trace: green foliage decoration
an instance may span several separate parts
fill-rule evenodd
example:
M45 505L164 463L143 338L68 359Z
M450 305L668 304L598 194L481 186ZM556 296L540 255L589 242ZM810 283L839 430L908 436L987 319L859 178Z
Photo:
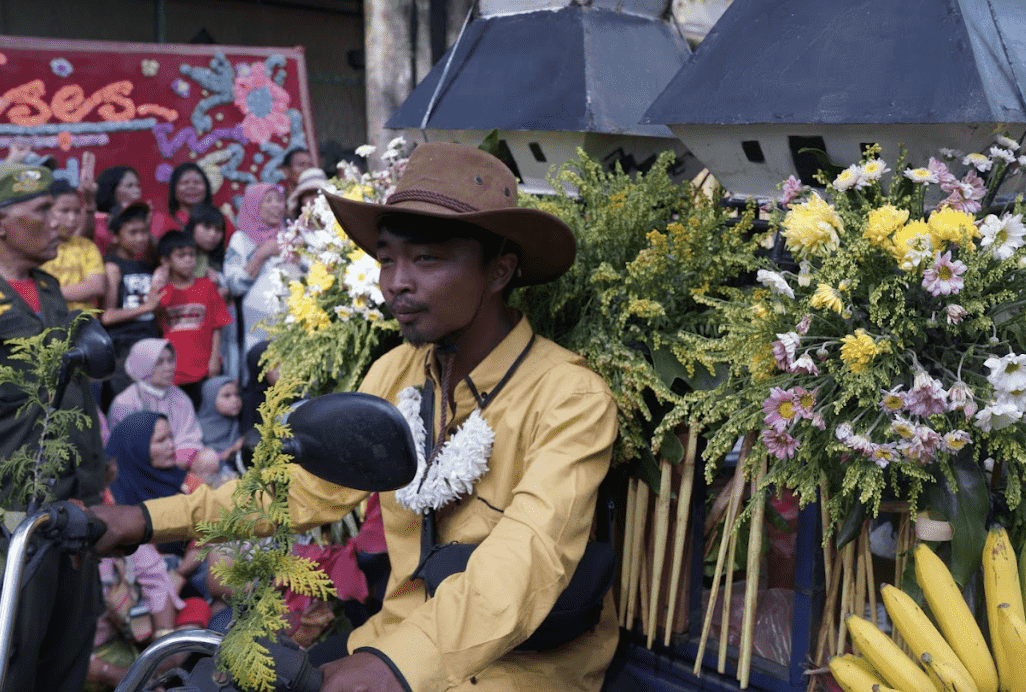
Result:
M17 389L24 402L15 415L19 417L35 418L40 432L37 445L21 447L0 462L0 475L10 487L3 500L2 511L25 509L33 498L44 504L55 499L49 480L60 476L63 470L78 463L81 455L69 438L72 429L84 430L92 425L92 421L83 411L76 409L55 410L50 405L56 394L62 359L72 345L71 337L78 322L89 318L82 316L68 328L49 328L32 337L6 339L10 352L7 362L0 364L0 385L5 389Z
M729 376L712 391L685 396L696 419L711 433L705 453L706 462L718 460L749 430L761 433L748 466L768 454L771 462L763 486L794 490L803 505L817 499L821 486L829 489L827 536L860 505L875 517L884 498L906 502L914 516L937 483L964 489L952 469L953 456L960 453L982 468L989 455L1004 469L995 479L1002 505L1021 514L1021 486L1026 468L1026 432L1017 371L1024 366L1026 279L1022 199L988 207L1005 174L1022 175L1009 150L931 161L928 167L916 168L898 151L893 176L874 145L861 162L831 178L821 175L822 190L816 192L789 179L782 204L771 220L774 238L795 260L779 266L760 257L759 285L730 300L711 301L725 329L717 336L685 334L686 350L729 367ZM706 474L715 473L715 465L707 462ZM987 492L981 483L972 492Z
M224 558L211 568L212 575L232 591L227 600L233 609L234 620L219 650L219 660L242 688L270 692L276 682L273 661L266 646L260 641L273 638L285 625L286 608L281 588L286 587L297 593L327 600L334 590L331 580L310 561L292 554L293 528L288 508L288 491L291 457L282 451L282 441L289 433L287 424L282 422L300 386L296 381L283 379L270 388L259 410L261 421L257 426L261 439L254 452L253 465L239 480L232 496L232 507L224 512L218 522L203 522L198 528L204 544L227 542L218 549Z
M675 431L689 416L683 393L712 386L717 363L687 350L687 334L714 336L718 331L720 316L708 302L733 298L756 267L757 239L752 232L753 209L745 210L739 217L719 203L720 191L707 195L696 185L675 182L668 171L675 158L673 152L663 152L648 172L632 177L618 168L609 172L579 149L577 157L548 176L555 196L522 196L521 205L551 212L567 222L578 242L576 262L562 278L549 284L527 287L515 292L511 302L527 314L535 330L587 359L588 365L606 380L618 404L620 432L615 453L616 462L633 464L633 472L657 489L659 482L657 455L678 462L684 454Z

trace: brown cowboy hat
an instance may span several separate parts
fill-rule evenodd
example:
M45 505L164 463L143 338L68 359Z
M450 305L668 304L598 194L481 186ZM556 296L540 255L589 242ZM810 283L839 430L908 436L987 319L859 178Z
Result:
M514 285L521 286L547 283L564 274L575 261L576 241L569 227L556 216L540 210L517 207L517 181L507 166L494 156L471 146L446 143L423 143L413 151L392 195L382 204L354 201L325 192L326 197L339 223L354 242L370 255L375 256L381 216L407 214L443 220L453 219L474 225L515 242L521 250L519 262L520 276L514 279Z

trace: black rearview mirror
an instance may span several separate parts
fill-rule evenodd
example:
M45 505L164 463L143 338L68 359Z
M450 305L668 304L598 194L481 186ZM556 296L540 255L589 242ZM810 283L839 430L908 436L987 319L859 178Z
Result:
M297 463L312 474L335 484L366 491L387 491L403 487L413 480L417 467L416 449L409 426L397 409L384 399L368 394L351 392L330 394L314 398L298 407L287 418L293 436L283 441L283 451L292 455Z
M109 335L97 319L89 318L82 321L77 328L72 342L72 346L64 356L66 367L70 370L81 370L90 378L100 380L108 378L114 373L116 365L113 343Z

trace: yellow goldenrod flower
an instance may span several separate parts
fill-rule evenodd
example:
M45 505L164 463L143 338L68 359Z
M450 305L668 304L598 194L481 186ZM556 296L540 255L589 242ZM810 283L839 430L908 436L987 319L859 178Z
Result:
M811 308L825 308L830 309L839 314L843 312L843 302L839 292L828 284L820 283L810 301Z
M842 338L841 358L854 373L861 373L868 369L870 362L878 352L875 342L861 329L857 329L854 335L848 335Z
M662 305L654 301L646 299L631 299L627 307L628 314L648 319L665 316L665 311Z

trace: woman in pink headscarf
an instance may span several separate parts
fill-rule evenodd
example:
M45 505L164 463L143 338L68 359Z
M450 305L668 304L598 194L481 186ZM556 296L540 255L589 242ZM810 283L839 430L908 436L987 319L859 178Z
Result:
M272 279L274 270L291 266L281 255L277 239L278 233L284 229L285 203L281 192L274 184L256 183L247 187L238 219L238 232L232 235L225 258L224 269L229 289L234 296L242 297L242 313L241 324L245 334L244 349L247 353L253 345L267 337L263 330L253 330L257 323L277 310L276 301L268 300L268 293L274 289Z
M191 400L185 392L173 384L175 365L175 350L167 339L147 338L134 343L126 359L125 368L134 383L113 399L108 414L108 423L111 430L132 413L146 411L162 414L168 419L175 445L175 459L177 467L193 471L204 482L214 479L219 467L217 451L203 446L201 427Z

